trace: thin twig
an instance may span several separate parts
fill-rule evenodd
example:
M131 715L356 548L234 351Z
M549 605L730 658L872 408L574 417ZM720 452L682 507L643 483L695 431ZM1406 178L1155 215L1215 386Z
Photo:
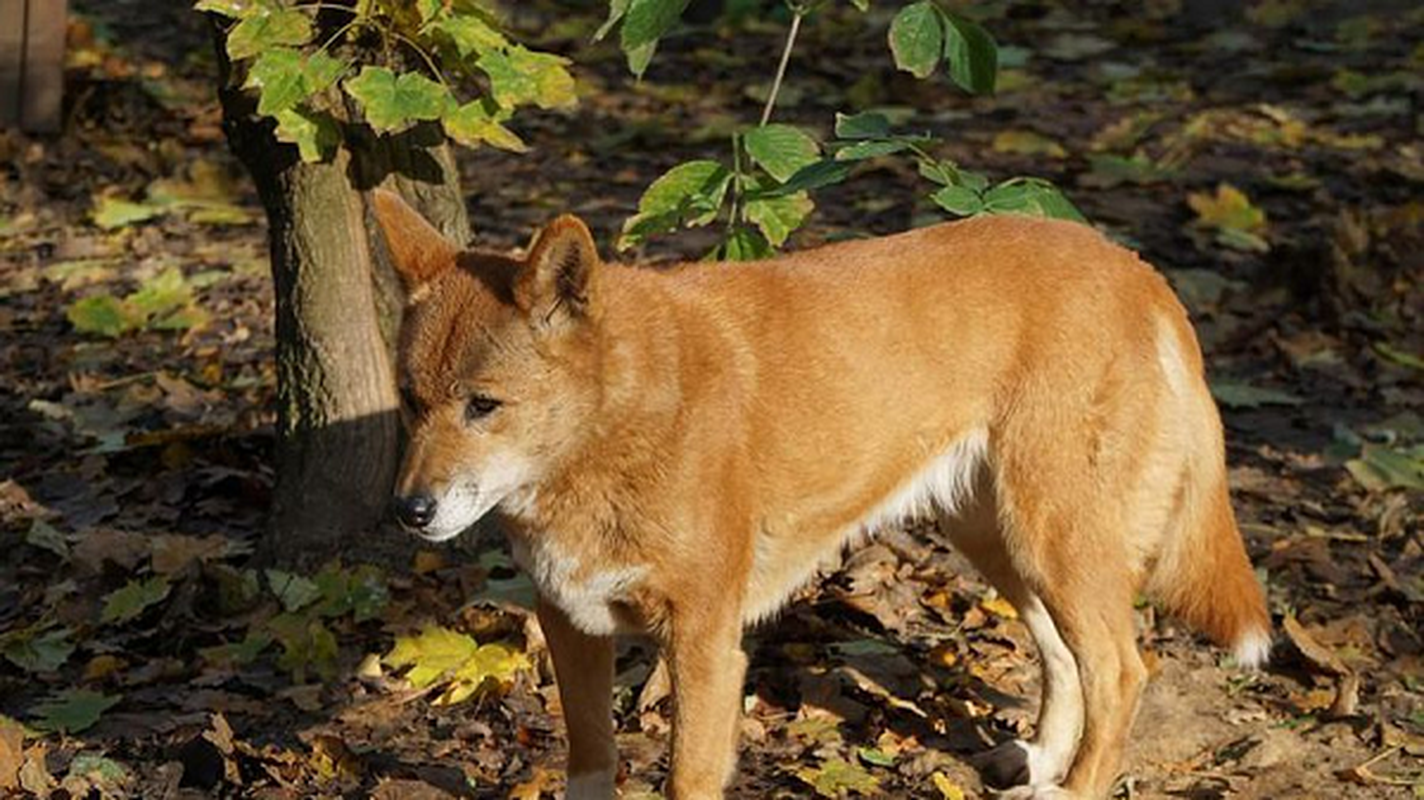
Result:
M804 13L804 11L798 9L793 11L793 16L779 65L760 120L759 126L765 126L770 119L789 61Z

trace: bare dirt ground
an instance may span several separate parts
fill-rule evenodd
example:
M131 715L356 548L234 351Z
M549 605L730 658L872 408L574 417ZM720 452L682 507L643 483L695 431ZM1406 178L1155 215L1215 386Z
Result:
M528 592L494 537L362 571L370 542L354 538L344 563L313 576L258 574L246 565L272 482L272 304L260 207L221 139L208 34L186 3L79 1L64 135L0 137L0 666L0 792L147 797L542 797L562 791L558 706L537 633L518 605ZM1226 422L1235 506L1282 632L1271 669L1251 675L1144 605L1141 636L1153 673L1119 796L1138 798L1424 797L1424 525L1424 391L1424 219L1420 108L1423 16L1415 3L1271 3L984 3L985 23L1006 48L999 96L971 100L940 79L925 83L894 73L883 42L887 13L829 12L808 22L778 115L826 132L834 110L892 107L906 126L945 137L948 154L998 177L1032 173L1056 180L1095 224L1138 249L1173 279L1197 322ZM943 798L986 796L971 756L1030 727L1037 684L1033 645L1011 609L927 530L890 531L745 641L752 658L737 797L878 796ZM515 30L573 58L583 94L577 111L518 120L533 153L463 152L460 162L479 243L514 248L558 211L581 213L607 245L649 181L678 160L722 155L731 129L754 121L784 23L703 23L668 41L645 81L635 84L612 46L588 44L601 7L519 3ZM899 230L936 216L911 166L879 161L842 187L817 196L818 214L792 245ZM631 642L620 660L618 711L626 797L650 796L666 770L667 708L648 647ZM499 676L478 675L473 699L445 706L446 685L414 689L389 654L430 624L497 645ZM103 294L153 310L147 323L109 337L76 330L74 309ZM702 254L713 241L694 231L638 253L655 261Z

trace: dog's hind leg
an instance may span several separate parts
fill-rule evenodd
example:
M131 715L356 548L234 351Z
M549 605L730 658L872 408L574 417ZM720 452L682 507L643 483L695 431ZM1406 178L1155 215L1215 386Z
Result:
M999 523L988 502L966 511L961 518L944 522L952 542L1017 610L1035 640L1040 656L1042 675L1041 704L1034 735L1029 741L1011 740L976 759L989 783L1000 786L1053 784L1063 779L1074 757L1083 723L1083 699L1077 662L1039 596L1026 585L1013 566L998 529Z
M569 742L567 800L612 800L615 796L617 757L612 710L612 696L614 665L614 639L608 636L592 636L574 627L563 610L541 598L537 608L538 617L552 656Z

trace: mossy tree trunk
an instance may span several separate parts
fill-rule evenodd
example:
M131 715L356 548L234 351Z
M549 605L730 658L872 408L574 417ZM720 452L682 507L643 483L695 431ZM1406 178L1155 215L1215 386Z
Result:
M398 137L350 136L328 162L302 163L295 147L275 141L272 121L257 116L254 97L240 90L241 78L224 64L220 92L228 143L254 179L268 217L271 266L276 293L276 355L278 390L276 481L268 533L259 547L258 558L269 563L309 565L361 544L380 526L393 481L401 435L394 365L394 345L402 300L365 197L378 184L399 191L452 239L464 242L469 228L451 152L439 130L417 130Z

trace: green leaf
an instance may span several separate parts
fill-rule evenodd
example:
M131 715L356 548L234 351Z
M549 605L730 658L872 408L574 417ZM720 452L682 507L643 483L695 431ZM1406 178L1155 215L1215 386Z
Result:
M30 713L37 719L35 727L40 730L61 732L69 734L83 731L94 725L102 714L121 700L120 696L110 696L87 689L69 689L55 695L36 706Z
M879 787L879 780L858 764L837 757L826 760L817 767L796 767L791 771L795 776L813 788L817 795L829 798L842 798L853 792L863 794L875 794Z
M165 211L160 207L146 203L137 203L110 196L104 196L99 198L92 218L95 224L106 231L124 227L160 216Z
M120 763L96 753L78 753L70 764L66 778L81 778L93 783L112 786L128 780L131 776L131 772ZM101 796L108 794L101 791Z
M771 124L756 128L745 135L744 142L748 155L769 174L779 182L784 182L801 169L819 160L819 146L816 141L800 129L790 125Z
M278 666L288 671L296 684L305 682L308 670L313 670L325 680L335 676L339 647L335 636L318 617L308 614L282 613L268 621L267 628L284 650L277 660Z
M782 184L766 190L748 194L752 197L775 197L793 194L803 191L816 189L842 182L849 175L852 165L833 159L821 159L800 169Z
M1369 491L1382 491L1399 488L1424 491L1424 445L1418 445L1408 448L1394 448L1368 443L1363 446L1360 457L1346 461L1345 467L1355 479Z
M606 37L616 24L624 18L632 0L610 0L608 17L592 37L595 42L600 41Z
M771 246L761 234L754 230L746 227L738 226L732 232L724 243L722 250L726 261L749 261L758 260L770 257L773 253Z
M873 748L861 747L857 749L857 756L863 761L874 766L889 767L893 767L896 761L895 756L878 748Z
M46 550L65 559L69 559L70 553L69 541L66 536L47 522L41 519L33 520L32 525L26 533L24 539L27 544Z
M445 34L453 42L460 57L465 59L471 55L480 55L505 48L509 43L506 37L479 17L467 15L443 19L431 26L432 30Z
M953 13L944 13L945 32L944 43L944 56L947 62L951 79L962 88L974 94L992 94L995 88L998 64L998 52L994 40L984 28L973 21Z
M995 186L983 195L983 211L987 213L1016 213L1083 221L1083 217L1071 203L1051 184L1040 179L1016 178Z
M621 45L626 52L655 42L667 33L679 20L689 0L631 0L624 15L621 37Z
M277 112L275 116L277 123L275 134L278 141L297 145L302 162L311 163L322 162L332 157L341 141L341 133L337 123L329 114L298 108Z
M931 194L930 199L946 211L957 216L970 216L979 213L983 210L984 202L979 192L965 186L953 185L944 187Z
M509 108L532 103L544 108L566 107L576 103L573 78L566 69L567 60L551 54L533 52L515 45L506 51L488 51L477 60L477 66L489 76L494 97L500 105Z
M889 43L897 68L909 72L919 79L931 75L941 57L944 46L944 26L941 14L930 0L922 0L903 7L894 17L889 30Z
M649 236L673 230L685 223L691 226L705 225L715 219L725 197L731 178L731 172L718 162L709 160L697 160L678 165L654 181L644 193L639 202L639 213L625 221L617 247L622 250L642 242Z
M259 89L258 113L265 115L273 115L293 107L310 95L305 89L306 82L303 74L301 53L289 48L272 48L262 52L250 67L244 87Z
M851 140L864 139L879 139L891 136L891 124L889 118L880 112L864 112L852 115L848 115L836 112L835 133L838 138Z
M526 152L529 148L517 135L502 125L498 115L490 112L484 100L476 100L459 107L446 114L442 121L446 133L457 142L469 147L476 147L484 143L513 152Z
M1399 349L1386 342L1378 341L1373 344L1373 349L1381 356L1397 365L1414 369L1424 371L1424 358Z
M142 327L142 319L118 299L108 294L99 294L83 298L70 305L66 312L66 317L78 332L95 334L111 338L116 338L129 331Z
M748 200L745 206L745 217L759 228L773 247L779 247L784 243L791 233L801 226L814 208L814 203L804 191L787 196Z
M315 602L321 595L321 590L314 581L296 574L269 568L265 573L269 587L287 612L295 612Z
M205 12L210 12L231 18L238 19L244 18L257 13L269 4L252 0L198 0L193 4L194 11Z
M290 9L274 9L262 8L255 13L244 18L228 32L226 48L229 56L233 61L249 58L272 48L285 45L298 46L309 42L314 32L309 17L303 12Z
M638 78L642 77L656 52L658 42L654 41L638 47L625 50L627 62L630 72Z
M0 653L10 662L28 672L50 673L56 670L66 662L75 649L75 643L69 639L73 633L67 628L60 628L44 632L39 632L39 626L32 626L0 637Z
M314 582L320 593L321 602L315 611L321 616L331 618L350 614L358 624L376 618L389 602L389 593L384 574L379 568L371 565L363 565L348 570L336 565L332 565L325 568L315 576Z
M306 89L309 95L323 91L336 83L346 72L350 65L344 60L332 57L322 52L317 52L306 58L302 64L302 70L306 85Z
M398 77L390 70L383 67L364 66L358 77L345 81L347 92L361 104L368 122L375 131L382 133L398 132L407 128L416 121L438 119L444 114L452 100L447 88L415 72L403 73Z
M145 321L161 318L190 304L193 300L191 287L187 284L181 269L175 266L166 269L142 283L139 290L125 298L125 304Z
M887 140L864 140L836 150L835 158L840 161L851 161L862 160L897 153L909 148L909 143L899 139L891 139Z
M244 639L239 642L231 642L199 649L199 653L204 660L219 666L240 666L253 662L273 641L272 636L250 629Z
M131 580L123 587L107 595L100 619L102 624L122 623L136 618L145 610L167 597L171 588L167 578L161 574L142 581Z
M437 20L445 17L447 13L447 8L443 0L416 0L416 9L421 21L422 25L428 24L434 20Z
M1230 408L1254 408L1264 405L1278 405L1297 406L1304 401L1296 395L1277 390L1257 387L1243 382L1224 380L1210 380L1209 385L1211 393L1221 405Z

